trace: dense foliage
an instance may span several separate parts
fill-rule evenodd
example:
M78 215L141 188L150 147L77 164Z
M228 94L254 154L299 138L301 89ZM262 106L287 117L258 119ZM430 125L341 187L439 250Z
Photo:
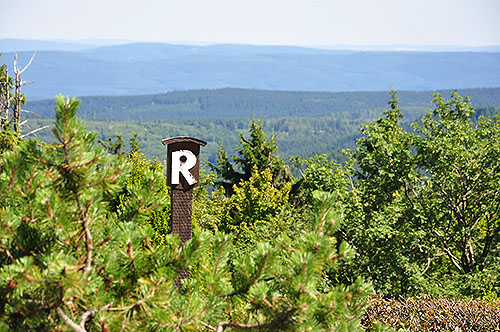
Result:
M356 248L359 256L354 271L371 279L378 293L394 296L400 294L415 294L423 291L479 297L490 291L498 294L500 284L498 267L500 232L499 212L500 204L500 162L500 117L488 118L480 117L476 123L471 120L473 110L467 100L453 92L451 100L445 101L439 94L434 97L435 108L424 116L420 125L415 124L415 132L406 132L398 122L402 116L395 98L390 102L391 108L384 117L362 128L364 136L357 141L358 146L352 155L357 167L351 171L355 182L345 201L348 212L341 236Z
M338 197L337 204L343 208L345 219L336 235L356 248L356 259L346 263L343 270L331 271L329 279L351 283L360 275L372 281L377 293L388 296L409 295L422 293L458 296L468 298L480 298L499 293L500 285L498 266L500 235L499 209L500 165L500 116L487 117L475 115L468 98L463 98L453 91L450 101L437 94L433 99L435 107L410 128L402 123L403 117L396 92L391 92L390 109L384 112L385 116L362 127L362 134L354 151L350 152L350 160L342 165L323 155L308 158L296 157L291 160L299 168L300 177L292 182L290 189L287 209L304 216L311 210L310 200L315 189L333 193ZM225 178L224 170L232 168L224 153L216 169L219 176ZM251 202L253 197L248 196L238 207L234 206L228 210L241 215L239 208ZM249 158L234 158L242 166L256 164ZM247 141L242 139L236 150L245 156ZM301 219L288 216L289 223L301 228ZM264 208L266 204L263 199L258 205ZM265 141L260 141L264 151ZM228 182L235 185L238 181Z
M169 137L182 136L200 137L209 143L201 150L202 160L216 164L221 145L225 147L228 155L237 153L231 149L240 143L240 133L247 137L249 133L250 119L225 119L207 120L201 119L184 121L172 119L167 121L86 121L88 128L97 132L99 139L106 141L109 137L122 134L123 142L130 140L134 133L138 133L137 140L141 146L141 150L147 158L152 160L157 157L161 160L165 158L165 147L160 143L162 139ZM311 156L316 153L324 153L339 159L343 157L339 147L354 147L355 138L359 136L359 127L363 121L370 121L376 117L377 112L367 112L352 120L346 119L341 116L331 116L320 118L288 118L266 119L260 120L264 131L274 133L279 155L283 158L294 155ZM49 125L54 121L50 119L33 119L29 120L28 125L34 128L44 125ZM49 130L37 132L38 139L48 143L52 138Z
M324 275L337 261L351 257L353 252L346 243L338 245L333 236L341 221L341 214L334 203L335 195L316 192L316 209L309 228L290 236L279 233L272 243L256 240L244 255L231 257L232 237L230 233L195 231L191 240L181 246L177 235L165 234L159 240L151 226L151 216L165 204L162 174L154 167L137 166L137 158L132 152L127 159L108 152L96 144L96 134L87 132L75 115L80 101L59 96L56 100L56 124L53 130L57 142L44 147L31 140L23 141L12 151L2 154L0 184L1 199L0 212L0 328L14 331L37 330L111 331L118 330L223 330L227 328L270 330L323 330L352 331L358 329L371 288L360 279L349 285L331 283ZM235 193L237 205L247 202L246 197L254 195L251 187L270 184L269 173L264 173ZM264 220L277 209L273 205L261 214L261 205L248 206L240 216L260 214ZM178 288L175 281L178 270L192 268L192 276ZM240 220L240 225L254 220ZM142 174L133 173L141 168Z

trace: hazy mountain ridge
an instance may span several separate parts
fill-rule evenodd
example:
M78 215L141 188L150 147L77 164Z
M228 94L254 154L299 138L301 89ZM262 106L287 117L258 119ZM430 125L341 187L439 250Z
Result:
M490 87L500 87L500 53L490 52L444 52L344 51L285 46L217 45L201 46L152 43L134 43L90 48L76 51L39 51L32 65L24 74L23 79L36 82L23 90L29 99L51 98L60 93L67 95L140 95L179 90L224 88L229 87L272 90L317 91L385 91L390 87L403 90L424 90ZM19 65L27 62L33 52L19 52ZM11 66L14 53L4 53L0 61Z
M255 48L265 48L284 49L295 50L292 53L300 52L304 50L313 50L313 52L324 51L399 51L442 52L500 52L500 45L474 46L452 45L424 45L402 44L369 45L341 44L314 46L253 45L249 44L217 44L189 42L177 42L173 43L157 42L141 42L128 40L104 39L68 40L48 40L26 39L6 38L0 40L0 52L15 52L39 50L60 50L65 51L70 50L75 51L95 48L112 47L128 44L155 44L160 45L183 46L190 48L203 48L207 50L214 47L218 48L227 47L233 48L235 46L249 50L255 50Z

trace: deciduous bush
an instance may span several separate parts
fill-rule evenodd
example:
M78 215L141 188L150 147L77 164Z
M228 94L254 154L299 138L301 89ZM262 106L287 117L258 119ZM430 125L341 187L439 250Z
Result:
M500 286L497 278L498 272L500 233L500 162L500 120L498 116L491 119L480 117L478 121L472 121L473 110L467 98L462 98L454 91L449 101L436 94L433 100L435 107L424 116L420 125L414 124L415 132L407 132L400 123L402 116L395 93L392 92L391 109L384 112L385 116L363 127L363 137L356 142L358 146L353 155L357 181L346 203L346 218L339 235L357 249L358 258L346 271L343 281L360 274L372 281L377 292L383 295L392 296L417 294L423 292L459 295L466 297L480 297L487 291L499 292ZM459 279L467 281L463 287L456 287Z

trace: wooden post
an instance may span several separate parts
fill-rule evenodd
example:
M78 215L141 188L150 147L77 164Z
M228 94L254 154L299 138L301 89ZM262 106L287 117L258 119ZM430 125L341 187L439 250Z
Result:
M199 182L199 159L200 147L206 145L206 142L195 138L182 136L184 137L174 137L162 140L162 143L167 146L167 184L172 188L171 201L171 216L172 232L179 234L182 243L184 243L192 237L192 216L193 194L193 188L197 186ZM180 279L189 278L189 270L179 271L179 278L176 282L180 285Z

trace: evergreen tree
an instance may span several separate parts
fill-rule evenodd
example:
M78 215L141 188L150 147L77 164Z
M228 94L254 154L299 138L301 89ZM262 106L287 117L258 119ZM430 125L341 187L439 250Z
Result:
M278 157L277 152L277 147L274 137L267 138L264 133L261 121L253 120L250 126L250 137L248 140L240 133L240 140L241 146L234 147L238 155L231 155L235 165L231 163L223 146L222 145L218 155L217 166L210 163L210 167L216 172L220 179L216 184L223 186L228 193L232 195L233 185L238 184L242 181L247 181L252 175L254 167L259 171L270 169L274 183L279 182L281 180L289 181L291 177L288 169L285 165L283 160Z

